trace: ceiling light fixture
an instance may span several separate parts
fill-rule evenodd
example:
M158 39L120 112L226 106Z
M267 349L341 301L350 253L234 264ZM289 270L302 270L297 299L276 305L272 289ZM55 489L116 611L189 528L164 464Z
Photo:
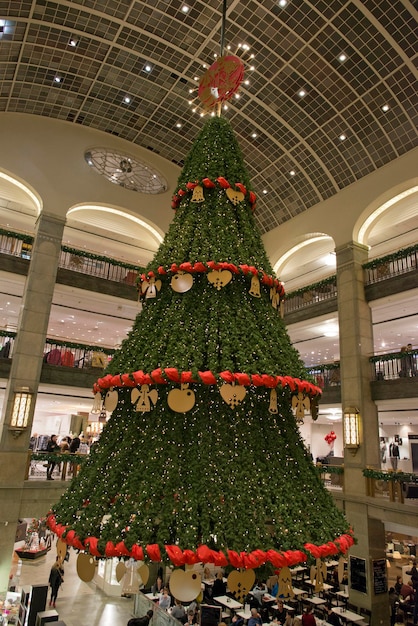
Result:
M339 135L339 140L341 141L345 141L347 137L346 136L346 135L342 133L342 134Z
M298 96L302 98L306 95L306 91L303 89L301 89L300 91L299 89Z
M251 136L252 138L256 138L257 137L257 133L253 132Z
M129 104L131 102L131 98L129 96L125 96L123 100L125 104Z
M62 77L58 75L57 74L54 78L54 82L58 84L62 82Z
M151 73L153 68L153 66L151 64L147 63L144 67L144 71L147 73Z
M290 176L294 176L296 175L296 171L294 170L292 170L289 172Z
M387 112L390 108L388 104L386 104L382 106L382 110L383 112Z
M181 9L182 12L186 14L187 13L188 13L190 9L189 8L187 5L183 5Z
M69 45L72 47L76 47L78 44L78 40L74 38L71 38L69 42Z
M338 57L338 60L342 63L344 63L347 59L347 55L345 53L341 53Z
M287 0L279 0L278 5L282 8L286 7L287 5Z

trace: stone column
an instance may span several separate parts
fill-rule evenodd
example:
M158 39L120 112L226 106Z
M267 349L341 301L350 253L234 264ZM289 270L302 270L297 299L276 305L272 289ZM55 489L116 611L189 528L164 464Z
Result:
M43 213L38 218L30 263L18 323L17 335L14 344L10 374L6 389L0 427L0 594L4 593L7 589L16 525L18 519L26 466L28 449L37 393L41 374L45 342L47 331L58 266L65 220ZM9 429L15 391L26 387L33 395L27 430L18 437Z
M358 542L350 551L351 555L365 559L367 591L366 595L350 588L350 600L356 605L371 610L373 614L373 624L388 624L388 603L387 594L374 595L372 559L385 558L385 543L384 526L381 520L369 518L366 491L366 481L361 471L367 466L380 467L379 446L379 430L377 408L372 400L370 387L371 373L369 358L374 352L372 321L370 308L365 298L362 264L368 261L368 252L366 247L355 242L350 242L336 248L338 304L340 342L342 411L349 406L359 408L360 418L360 448L356 451L344 450L344 483L345 511L348 519L352 525Z

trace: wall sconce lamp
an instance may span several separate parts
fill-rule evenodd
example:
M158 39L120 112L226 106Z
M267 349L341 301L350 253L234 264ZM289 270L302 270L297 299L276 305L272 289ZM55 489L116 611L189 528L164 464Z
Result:
M18 437L27 429L33 394L28 388L21 388L23 389L16 390L14 394L11 418L9 429L12 433L14 438Z
M344 440L344 444L345 448L348 448L353 455L356 454L360 444L359 431L359 426L360 414L359 409L353 407L347 407L344 411L343 418Z

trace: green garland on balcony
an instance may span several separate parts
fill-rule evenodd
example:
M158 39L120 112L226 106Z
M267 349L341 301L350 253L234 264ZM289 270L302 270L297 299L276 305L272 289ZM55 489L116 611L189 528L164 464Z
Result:
M140 273L144 272L144 267L139 266L128 263L123 261L119 261L105 256L92 253L76 249L66 246L62 246L61 249L62 251L70 254L76 256L109 263L111 265L121 267L128 269L134 270Z
M5 337L11 338L15 338L17 334L16 332L10 331L4 331L0 330L0 336Z
M320 372L329 371L340 369L340 362L333 362L335 363L320 364L313 366L307 367L306 370L308 374L313 375L317 372L320 371Z
M32 244L34 240L33 236L21 233L17 233L13 231L10 231L3 229L0 228L0 235L20 240L26 243Z
M402 482L406 483L411 482L418 484L418 475L412 473L398 472L387 472L368 468L363 470L363 475L367 478L372 478L376 480L382 480L388 482Z
M320 474L322 474L326 473L340 475L344 474L344 466L335 466L318 463L317 462L316 467Z
M383 264L403 258L410 254L414 253L418 251L418 244L405 248L398 250L398 251L382 257L374 259L362 265L363 269L373 269Z
M414 349L406 352L396 352L378 355L373 356L369 358L369 363L374 363L382 361L390 361L395 359L399 359L405 357L405 355L418 355L418 349Z
M332 284L336 284L336 275L332 275L332 276L320 281L304 287L286 294L286 300L288 300L295 297L300 296L307 292L316 290L321 288Z
M87 454L83 454L55 453L40 452L36 452L31 454L31 460L41 461L53 463L60 463L64 461L75 463L79 465L83 464L87 460L88 456Z

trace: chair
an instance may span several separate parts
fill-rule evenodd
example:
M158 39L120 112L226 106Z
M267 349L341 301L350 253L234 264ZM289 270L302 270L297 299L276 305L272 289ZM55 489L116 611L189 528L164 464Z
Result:
M364 608L360 608L360 615L363 617L362 622L368 626L371 624L371 617L372 615L371 610Z

